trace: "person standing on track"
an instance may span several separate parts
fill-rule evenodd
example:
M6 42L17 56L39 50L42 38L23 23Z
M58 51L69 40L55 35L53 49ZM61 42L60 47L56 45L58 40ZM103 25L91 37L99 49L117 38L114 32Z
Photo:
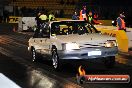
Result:
M41 12L38 12L35 19L36 21L37 27L35 31L34 37L37 36L38 36L40 29L40 18L39 18L41 14Z
M126 28L124 19L125 15L124 17L123 13L120 13L120 14L116 21L117 21L117 26L118 30L124 30L126 33Z
M52 11L49 15L49 21L54 21L55 19L54 13Z
M80 18L79 16L80 20L85 20L86 21L87 20L86 7L87 6L83 6L83 8L80 12Z
M47 16L43 11L42 13L39 17L41 24L45 23L46 21L47 23Z
M88 21L91 23L93 23L92 11L89 11L88 17Z
M36 21L37 27L39 30L40 22L40 18L39 18L41 14L41 12L39 12L36 17L35 19Z
M86 6L83 6L82 15L84 20L85 20L86 22L87 18Z

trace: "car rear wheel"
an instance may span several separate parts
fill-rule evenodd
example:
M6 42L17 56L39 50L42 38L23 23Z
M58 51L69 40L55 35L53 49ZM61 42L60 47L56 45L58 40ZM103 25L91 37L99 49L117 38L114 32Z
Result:
M32 50L32 62L36 62L38 57L36 52L34 48Z
M56 50L53 50L52 53L52 65L55 70L60 70L61 68L61 64Z
M113 68L115 65L115 56L112 56L105 58L104 65L105 63L106 68Z

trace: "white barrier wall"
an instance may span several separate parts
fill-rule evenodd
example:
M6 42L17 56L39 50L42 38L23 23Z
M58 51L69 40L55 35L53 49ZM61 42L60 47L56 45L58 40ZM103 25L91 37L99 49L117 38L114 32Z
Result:
M127 28L127 33L126 31L128 38L129 44L129 48L130 46L132 49L132 28Z
M22 17L18 19L18 31L22 31L23 30L22 25Z
M14 82L4 75L5 74L0 73L0 88L22 88Z
M28 30L28 27L32 27L36 25L35 17L22 17L19 21L18 25L19 29L18 28L19 31Z

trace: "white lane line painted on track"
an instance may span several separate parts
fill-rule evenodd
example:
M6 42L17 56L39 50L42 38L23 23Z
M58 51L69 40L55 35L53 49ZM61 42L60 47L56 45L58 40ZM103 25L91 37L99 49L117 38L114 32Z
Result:
M22 88L14 82L4 75L5 74L0 73L0 87L3 88Z

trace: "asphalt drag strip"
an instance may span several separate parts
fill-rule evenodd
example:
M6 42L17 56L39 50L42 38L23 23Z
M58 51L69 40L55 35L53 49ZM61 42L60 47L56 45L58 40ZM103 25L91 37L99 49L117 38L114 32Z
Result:
M23 88L80 88L82 87L78 85L69 81L69 80L64 79L53 74L43 69L35 67L32 63L27 62L27 61L20 57L16 56L13 55L13 52L12 52L1 47L0 46L0 51L2 54L1 53L1 58L0 60L2 60L0 65L1 69L0 70L2 69L1 73L3 73L12 80ZM4 70L3 68L4 66Z
M5 55L9 57L10 59L16 63L17 63L16 68L20 68L15 70L16 72L20 70L19 74L12 73L19 76L25 74L24 76L26 81L25 81L20 78L18 78L19 81L15 81L17 84L24 88L49 88L47 87L54 88L76 88L81 87L77 85L76 84L76 72L72 71L74 70L78 70L72 68L72 63L76 63L73 61L71 61L71 67L68 63L68 66L64 67L61 72L57 72L52 69L51 65L47 64L47 62L44 62L40 61L37 63L33 63L29 60L31 59L30 56L29 52L27 50L27 46L28 38L26 35L20 34L10 34L12 33L5 35L1 35L0 38L3 42L0 42L0 52ZM104 67L102 67L95 62L91 65L89 64L92 62L86 63L88 62L85 62L86 66L86 70L85 68L87 74L128 74L132 77L131 75L132 71L131 63L129 60L132 58L126 59L128 58L124 57L120 56L122 57L117 57L116 61L120 64L117 64L115 68L108 70L109 69L104 69ZM132 88L131 85L132 84L84 84L80 86L82 86L85 88L119 88ZM14 76L14 79L17 79L18 76ZM13 71L9 71L10 73ZM21 43L24 42L26 43ZM12 64L14 64L13 62Z

